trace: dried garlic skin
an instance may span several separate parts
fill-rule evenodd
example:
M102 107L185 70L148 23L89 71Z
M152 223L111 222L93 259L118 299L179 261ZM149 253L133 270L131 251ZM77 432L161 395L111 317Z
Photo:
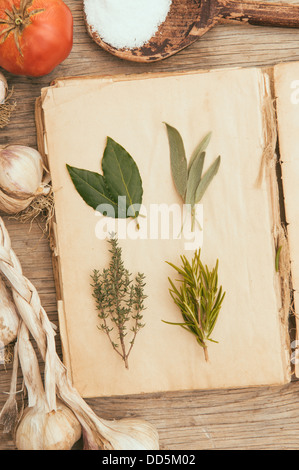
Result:
M26 409L22 417L16 432L16 445L18 450L71 450L73 446L81 437L81 426L79 422L72 411L61 402L57 400L57 411L47 412L44 406L36 406Z
M10 293L4 282L0 276L0 348L7 345L16 339L18 330L19 320L17 312Z

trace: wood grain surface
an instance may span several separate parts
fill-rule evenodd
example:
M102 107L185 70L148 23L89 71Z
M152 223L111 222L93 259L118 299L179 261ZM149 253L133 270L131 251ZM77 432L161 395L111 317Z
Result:
M126 397L91 399L87 401L100 416L109 419L133 416L145 418L156 425L160 434L161 450L192 450L211 449L252 450L256 449L275 450L299 450L299 382L295 380L285 387L267 387L232 390L186 392ZM149 64L139 64L122 60L101 49L92 41L85 28L81 0L65 0L71 9L74 17L74 46L69 58L48 76L41 78L14 77L4 72L14 91L17 107L10 124L0 132L0 145L19 143L36 147L36 134L34 118L34 103L42 88L58 77L97 74L124 74L164 71L177 71L238 66L269 66L282 62L299 60L299 30L261 27L248 25L224 24L218 25L189 47L166 60ZM52 321L57 324L56 297L48 238L44 236L42 223L24 224L11 217L3 216L11 237L13 247L20 259L24 273L35 285L40 295L42 303ZM4 404L9 387L12 366L3 364L0 368L0 407ZM15 445L11 436L0 433L0 450L15 450ZM61 354L61 347L58 333L57 340L57 351ZM23 385L19 378L19 389Z

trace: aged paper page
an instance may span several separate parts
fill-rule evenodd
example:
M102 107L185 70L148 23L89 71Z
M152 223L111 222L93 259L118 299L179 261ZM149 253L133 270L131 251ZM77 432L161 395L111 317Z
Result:
M290 250L292 282L292 286L294 290L294 302L295 314L298 315L299 295L299 191L299 187L298 183L299 179L299 63L289 63L276 66L274 70L275 92L277 103L277 115L279 138L280 157L282 164L282 179L285 202L285 210ZM299 375L298 335L292 344L292 363L295 365L296 375Z
M267 171L260 188L256 186L266 139L263 124L264 99L268 92L264 76L260 70L251 69L155 77L139 76L133 80L120 77L99 79L63 80L43 92L45 140L52 177L56 208L57 252L59 256L62 296L59 306L65 362L68 366L74 385L84 397L272 384L282 384L289 380L288 357L284 326L281 320L281 303L278 279L274 264L273 212ZM77 193L66 170L66 163L73 166L99 172L108 135L120 144L134 157L140 171L144 190L143 203L147 216L139 219L143 229L136 233L135 221L125 220L126 237L120 239L125 265L131 273L144 272L146 277L146 309L144 313L145 327L139 332L126 369L121 359L112 349L107 337L97 327L99 323L90 285L92 270L106 268L110 260L107 241L99 238L105 229L103 218L86 204ZM211 269L219 257L219 282L227 293L212 338L219 343L209 343L209 363L205 362L203 352L191 334L177 326L166 325L162 320L180 322L182 317L169 294L168 276L175 280L175 272L165 261L180 265L180 254L192 257L193 251L186 248L186 239L177 237L178 232L161 236L157 232L157 223L152 222L151 207L182 205L171 178L169 151L165 122L177 128L183 137L188 158L199 141L211 130L213 134L206 156L205 170L219 154L222 160L219 171L203 198L202 245L202 259Z

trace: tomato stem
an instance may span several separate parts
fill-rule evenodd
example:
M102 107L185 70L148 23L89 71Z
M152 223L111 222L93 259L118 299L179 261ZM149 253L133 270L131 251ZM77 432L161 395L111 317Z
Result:
M19 42L19 37L22 33L25 28L31 23L31 16L40 13L44 11L44 9L37 9L30 12L29 13L28 9L32 4L32 0L21 0L19 9L12 5L12 10L5 9L5 13L8 18L0 20L0 25L6 25L0 32L0 43L5 42L9 35L13 33L17 49L22 56L22 53Z

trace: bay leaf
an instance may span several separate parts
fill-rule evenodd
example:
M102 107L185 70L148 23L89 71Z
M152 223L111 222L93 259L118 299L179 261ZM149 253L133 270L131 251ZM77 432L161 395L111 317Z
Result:
M218 171L220 166L221 159L220 155L212 164L203 176L197 188L195 195L195 199L194 204L198 204L203 196L207 188Z
M142 202L143 190L141 177L137 166L134 160L128 152L119 144L109 137L108 138L102 161L102 167L105 183L114 201L121 197L125 197L125 200L127 212L127 216L136 218L138 216L140 208Z
M105 183L104 177L98 173L66 165L69 174L76 189L85 202L94 209L99 211L106 215L107 215L107 207L110 206L113 210L117 219L118 215L118 207L117 203L111 195Z
M166 123L165 124L167 129L170 151L171 168L173 180L177 190L183 200L185 200L186 190L187 189L188 171L187 162L184 145L182 138L179 132L173 127Z

